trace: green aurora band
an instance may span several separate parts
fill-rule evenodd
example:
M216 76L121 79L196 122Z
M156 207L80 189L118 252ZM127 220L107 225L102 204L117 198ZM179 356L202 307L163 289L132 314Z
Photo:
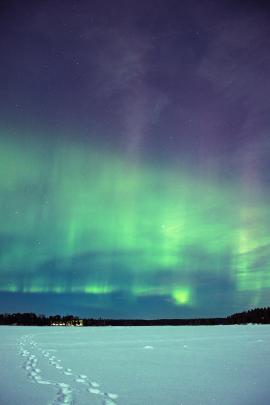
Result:
M159 165L130 159L128 154L104 151L96 145L84 145L59 138L46 138L46 142L33 137L27 139L2 136L0 142L0 192L1 220L0 291L5 292L40 293L82 293L102 297L120 293L130 300L151 296L164 298L177 306L195 307L201 305L200 291L214 280L229 280L232 286L234 303L241 299L241 295L248 293L250 305L262 305L261 292L270 289L270 272L269 233L270 213L264 198L258 198L250 203L243 195L242 183L236 178L234 183L220 180L214 173L206 175L174 165L163 168Z

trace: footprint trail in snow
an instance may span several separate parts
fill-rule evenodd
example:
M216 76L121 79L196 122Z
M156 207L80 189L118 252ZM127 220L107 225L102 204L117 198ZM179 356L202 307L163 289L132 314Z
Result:
M47 405L74 405L77 403L74 398L74 394L82 388L88 393L95 396L100 399L102 405L117 405L118 394L103 391L98 382L90 380L88 376L84 374L75 374L71 368L63 366L62 361L52 354L52 350L44 350L35 342L32 335L23 335L18 341L18 347L19 353L24 359L23 368L26 372L28 378L31 382L46 385L53 385L57 390L55 399ZM54 367L59 377L58 381L44 378L41 368L38 364L42 360L53 367ZM60 381L61 377L65 378L66 376L71 379L70 384Z

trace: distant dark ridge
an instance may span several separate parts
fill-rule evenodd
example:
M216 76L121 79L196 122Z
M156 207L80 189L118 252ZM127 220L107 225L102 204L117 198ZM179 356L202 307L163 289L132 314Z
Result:
M164 326L168 325L177 326L217 325L228 325L253 323L258 324L270 324L270 307L265 308L258 308L238 313L222 318L208 318L186 319L155 319L151 320L139 319L104 319L100 318L96 319L92 318L88 319L80 319L76 316L70 315L63 316L57 315L52 316L38 315L34 313L24 313L0 314L0 325L38 326Z

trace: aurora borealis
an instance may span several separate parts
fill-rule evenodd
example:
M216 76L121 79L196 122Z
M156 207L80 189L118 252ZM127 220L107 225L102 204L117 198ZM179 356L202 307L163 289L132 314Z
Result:
M270 9L262 3L194 1L184 2L150 0L144 5L131 1L99 2L92 1L42 2L3 2L1 13L1 48L0 175L0 311L71 312L84 316L151 317L219 316L251 307L270 305L270 209L269 171L270 167L269 79L270 63L268 52L270 34L267 22Z

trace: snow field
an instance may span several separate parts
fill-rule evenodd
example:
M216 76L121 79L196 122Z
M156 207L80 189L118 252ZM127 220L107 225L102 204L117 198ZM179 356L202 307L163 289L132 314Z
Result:
M205 405L215 404L220 405L269 405L270 391L269 383L270 367L270 325L247 325L243 326L187 327L108 327L104 328L30 327L0 327L0 405L65 405Z

